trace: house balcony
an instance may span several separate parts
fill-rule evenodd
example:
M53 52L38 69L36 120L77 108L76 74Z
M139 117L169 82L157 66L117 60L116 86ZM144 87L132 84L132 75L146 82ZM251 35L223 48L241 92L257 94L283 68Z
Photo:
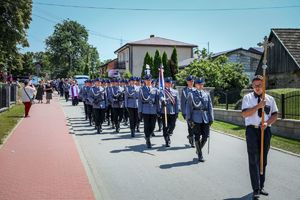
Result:
M118 62L116 68L117 69L124 69L125 71L126 67L126 62L124 61L122 62Z

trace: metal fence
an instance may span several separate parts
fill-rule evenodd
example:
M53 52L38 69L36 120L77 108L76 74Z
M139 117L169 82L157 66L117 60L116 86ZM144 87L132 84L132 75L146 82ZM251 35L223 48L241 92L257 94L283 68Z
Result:
M296 90L294 91L288 92L284 94L280 94L272 91L266 91L266 93L270 95L275 99L279 112L279 118L286 119L293 119L300 120L300 90ZM227 91L217 90L217 88L214 92L214 107L229 110L241 110L242 100L243 95L241 90L233 90Z
M9 108L11 104L15 104L17 101L17 96L18 88L16 84L1 84L0 82L0 110L2 110L6 108Z

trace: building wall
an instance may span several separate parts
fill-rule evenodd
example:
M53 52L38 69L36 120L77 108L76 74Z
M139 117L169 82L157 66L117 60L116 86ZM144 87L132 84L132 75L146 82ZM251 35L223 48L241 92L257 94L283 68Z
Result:
M228 60L229 62L238 63L242 64L244 69L245 74L248 76L249 80L253 80L252 79L254 76L260 60L261 56L262 55L255 54L250 52L244 51L240 50L242 51L233 52L235 53L228 55Z
M160 52L161 57L164 51L167 53L169 59L172 53L173 47L152 46L133 46L132 49L132 63L129 63L129 65L132 65L132 72L133 76L140 76L142 71L142 65L143 67L144 58L147 51L152 57L154 57L155 51L158 49ZM176 47L177 51L178 59L178 61L184 60L192 57L192 48L188 47Z

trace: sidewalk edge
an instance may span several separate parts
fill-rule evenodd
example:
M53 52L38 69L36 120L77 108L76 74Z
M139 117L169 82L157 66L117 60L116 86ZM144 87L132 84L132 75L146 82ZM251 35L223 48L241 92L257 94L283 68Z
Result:
M271 146L270 148L277 151L287 154L298 157L300 158L300 154L298 154L288 151L275 147ZM245 139L241 137L237 136L227 133L213 129L210 129L214 131L214 132L218 132L217 133L229 136L235 138L245 141Z
M3 140L3 142L4 143L0 144L0 150L4 147L9 139L12 135L13 133L18 127L24 119L25 118L21 118L14 127L6 136Z

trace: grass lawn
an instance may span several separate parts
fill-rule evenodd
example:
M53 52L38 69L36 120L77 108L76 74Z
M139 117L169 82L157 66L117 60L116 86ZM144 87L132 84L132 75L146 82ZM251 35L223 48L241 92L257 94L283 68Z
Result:
M15 126L22 117L23 117L24 113L24 108L23 104L18 104L12 107L7 111L0 113L0 144L2 144L4 139L10 132Z
M298 140L289 139L279 136L273 135L271 141L271 146L274 147L284 150L292 152L298 154L300 154L300 141ZM222 132L224 132L226 134L237 136L245 139L245 127L240 126L231 124L226 122L217 121L213 121L215 122L212 125L212 129ZM181 114L179 116L179 120L184 121L184 120Z

